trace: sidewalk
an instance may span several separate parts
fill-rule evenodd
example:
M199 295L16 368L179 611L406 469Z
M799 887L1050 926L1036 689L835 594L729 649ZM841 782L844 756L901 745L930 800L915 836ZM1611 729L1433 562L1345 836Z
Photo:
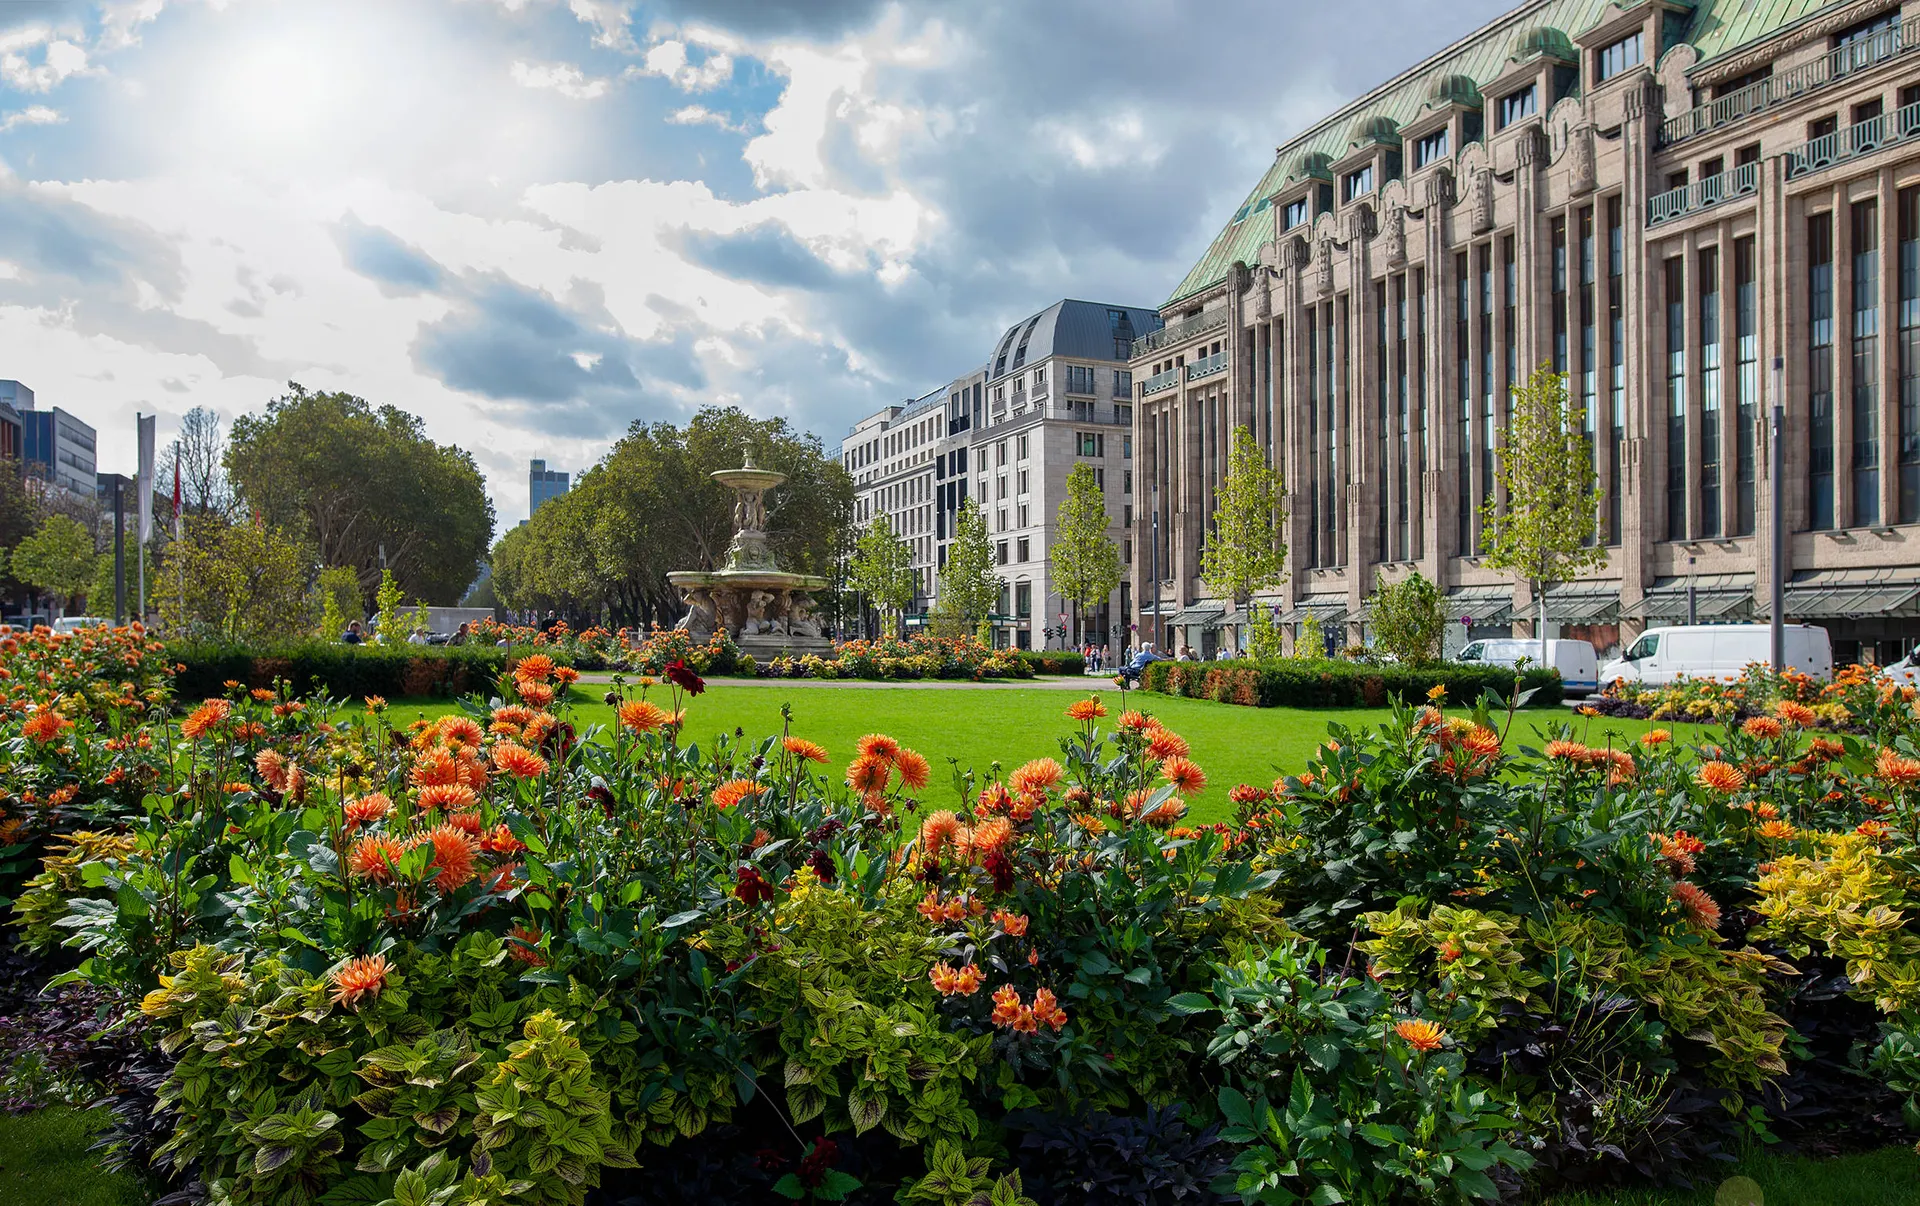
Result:
M998 680L893 680L782 678L749 679L729 677L713 677L705 680L708 690L743 687L822 689L1001 690L1035 689L1078 692L1117 691L1110 675L1093 675L1043 676L1032 679ZM613 679L611 673L583 673L578 681L582 684L609 685ZM630 682L637 676L629 674L626 679Z

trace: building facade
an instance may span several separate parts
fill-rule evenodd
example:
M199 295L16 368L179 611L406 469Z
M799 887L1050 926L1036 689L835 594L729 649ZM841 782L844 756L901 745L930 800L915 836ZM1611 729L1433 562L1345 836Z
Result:
M95 428L60 408L38 408L33 390L14 380L0 380L0 405L12 410L19 417L18 452L24 472L43 478L48 484L90 498L97 490L96 459L97 435ZM1 426L12 426L10 417Z
M1089 464L1108 502L1109 533L1130 576L1133 547L1133 391L1129 361L1134 339L1160 328L1153 310L1066 299L1008 327L991 348L985 365L920 398L865 418L842 443L842 460L857 482L856 516L863 524L881 510L890 515L895 532L910 542L922 592L909 623L920 622L937 599L938 582L963 501L972 497L983 510L1004 590L993 624L996 645L1037 649L1072 644L1075 609L1049 581L1048 556L1056 513L1066 497L1066 476L1077 464ZM1133 585L1126 579L1104 604L1083 610L1078 638L1119 648L1134 639L1127 628Z
M1765 620L1774 577L1784 578L1788 620L1828 625L1839 657L1895 657L1920 637L1920 1L1533 0L1342 108L1278 149L1273 164L1161 311L1166 329L1134 344L1136 443L1161 542L1134 566L1143 615L1157 596L1173 637L1210 645L1237 617L1199 581L1199 558L1233 427L1248 426L1286 477L1289 581L1260 601L1295 630L1311 614L1334 642L1365 638L1366 602L1377 583L1417 570L1443 586L1451 616L1472 617L1474 635L1529 630L1536 599L1480 562L1509 390L1542 364L1562 374L1585 412L1596 463L1607 568L1550 593L1549 623L1606 648L1650 625L1684 621L1690 585L1699 620ZM1771 505L1768 414L1776 400L1784 409L1782 507ZM1771 563L1773 524L1786 525L1786 558Z
M545 502L565 494L570 488L570 476L566 471L549 470L544 459L531 459L529 463L529 517Z

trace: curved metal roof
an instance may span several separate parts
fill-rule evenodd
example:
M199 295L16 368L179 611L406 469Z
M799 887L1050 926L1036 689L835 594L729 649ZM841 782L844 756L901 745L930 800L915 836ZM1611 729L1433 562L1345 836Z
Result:
M988 368L990 377L998 377L1024 368L1051 355L1122 362L1126 358L1116 355L1116 339L1132 340L1163 326L1157 310L1065 299L1011 326L995 344Z

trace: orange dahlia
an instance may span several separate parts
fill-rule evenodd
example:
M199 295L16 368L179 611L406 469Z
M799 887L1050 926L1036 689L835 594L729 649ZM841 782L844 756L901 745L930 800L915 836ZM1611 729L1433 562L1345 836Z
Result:
M534 654L520 660L513 669L513 676L518 679L533 681L545 681L551 676L555 668L552 658L544 654Z
M1816 722L1817 717L1814 711L1804 704L1790 700L1779 700L1774 706L1774 714L1782 722L1802 728L1812 727Z
M1094 696L1084 700L1077 701L1066 709L1066 718L1077 721L1088 721L1105 717L1108 713L1106 708L1099 702L1098 697Z
M1672 738L1670 731L1663 729L1651 729L1640 737L1640 744L1646 747L1651 748L1670 742Z
M1750 718L1743 723L1742 730L1747 736L1762 739L1777 739L1785 732L1781 721L1773 717L1757 716Z
M348 859L349 869L354 876L380 883L390 882L393 875L393 865L401 859L406 848L394 837L376 834L360 837L350 849Z
M1797 836L1797 830L1788 822L1778 819L1765 821L1758 829L1758 835L1765 839L1777 841L1791 840Z
M422 788L418 794L418 806L423 811L436 811L447 813L464 811L473 807L477 800L476 792L461 783L441 783Z
M472 717L462 716L453 716L443 720L441 726L441 738L449 743L467 746L477 746L481 744L483 732L479 724Z
M523 779L536 778L546 773L549 765L545 758L513 742L503 741L493 747L492 756L494 764L503 771Z
M750 797L764 790L764 786L750 779L732 779L714 788L711 798L714 805L724 811L735 807Z
M972 829L971 842L974 851L982 855L1002 849L1009 843L1013 835L1013 824L1007 817L993 816L984 819Z
M392 812L392 803L386 795L379 793L374 793L349 801L343 806L343 812L350 829L382 820Z
M333 986L331 998L337 1004L356 1009L362 997L378 997L385 984L389 968L384 956L376 954L351 960L332 971L329 976Z
M49 707L42 705L22 726L23 734L32 740L43 744L51 741L65 729L73 726L72 722L56 713Z
M451 892L473 879L478 843L462 830L449 824L442 824L422 835L419 840L432 846L433 854L429 867L440 891Z
M1143 823L1153 828L1164 829L1169 828L1189 811L1186 804L1178 798L1171 798L1145 813L1138 819Z
M855 746L859 756L875 758L891 763L900 750L899 743L891 737L881 734L869 734L859 739Z
M930 766L927 759L916 751L902 748L895 756L894 765L902 784L909 790L918 791L925 789L930 779Z
M922 822L919 833L919 839L922 850L928 858L938 858L946 847L953 842L962 826L957 814L950 810L940 810L928 815Z
M1151 716L1146 713L1135 710L1129 710L1122 713L1117 722L1119 728L1131 731L1144 731L1153 727L1154 722Z
M1745 776L1739 769L1724 761L1712 760L1702 764L1696 775L1696 781L1708 789L1725 794L1736 792L1742 789L1746 782Z
M545 935L539 928L522 923L516 925L508 932L507 953L517 961L530 966L545 966L548 961L538 948Z
M829 761L828 751L820 744L803 738L788 736L783 739L783 749L801 760L824 764Z
M1671 897L1680 904L1688 922L1700 928L1711 931L1718 931L1721 919L1720 908L1710 895L1696 885L1684 880L1678 880L1670 888Z
M1177 757L1184 758L1190 754L1190 748L1187 742L1178 735L1162 727L1156 726L1147 731L1148 741L1147 754L1158 761Z
M1018 768L1008 776L1008 786L1017 794L1045 792L1057 785L1064 777L1064 770L1058 762L1051 758L1040 758L1032 760Z
M1875 775L1890 785L1905 787L1920 781L1920 761L1900 754L1891 749L1882 749L1875 760Z
M1206 776L1200 767L1184 756L1176 756L1167 759L1161 766L1161 774L1180 794L1190 796L1199 794L1206 787Z
M1549 760L1582 762L1586 761L1589 751L1584 744L1566 740L1557 740L1547 743L1544 753Z
M856 791L864 793L876 793L884 791L891 774L891 762L889 758L868 754L861 754L847 767L846 783Z
M1443 1046L1448 1033L1437 1023L1424 1019L1411 1019L1400 1022L1394 1027L1395 1033L1413 1049L1422 1052L1430 1052Z
M637 733L650 733L664 726L668 715L665 710L647 700L632 700L621 704L618 712L619 722L621 726Z
M197 739L228 718L231 713L231 703L224 699L209 699L196 708L181 725L181 734L186 738Z

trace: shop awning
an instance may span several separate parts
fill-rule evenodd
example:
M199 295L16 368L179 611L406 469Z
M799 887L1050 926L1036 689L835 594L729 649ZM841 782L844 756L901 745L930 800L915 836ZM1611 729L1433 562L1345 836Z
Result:
M1347 602L1345 594L1306 595L1296 601L1292 608L1280 617L1281 623L1299 623L1311 616L1318 619L1321 624L1343 622L1347 615Z
M1701 574L1691 579L1695 600L1695 618L1703 623L1742 620L1755 615L1754 576L1739 574ZM1632 613L1652 623L1686 623L1689 579L1683 575L1657 579Z
M1165 621L1168 627L1190 627L1209 628L1220 627L1225 604L1196 604L1183 609Z
M1462 617L1471 616L1474 625L1497 625L1509 623L1513 616L1512 587L1503 585L1462 587L1447 593L1442 602L1448 622L1458 622Z
M1620 592L1618 582L1579 582L1555 586L1546 593L1549 622L1565 624L1596 624L1616 622L1620 616Z
M1872 616L1920 616L1920 581L1910 570L1896 571L1886 569L1854 568L1802 572L1787 583L1784 592L1787 617L1795 619L1827 619ZM1765 615L1771 602L1762 600L1756 610Z

